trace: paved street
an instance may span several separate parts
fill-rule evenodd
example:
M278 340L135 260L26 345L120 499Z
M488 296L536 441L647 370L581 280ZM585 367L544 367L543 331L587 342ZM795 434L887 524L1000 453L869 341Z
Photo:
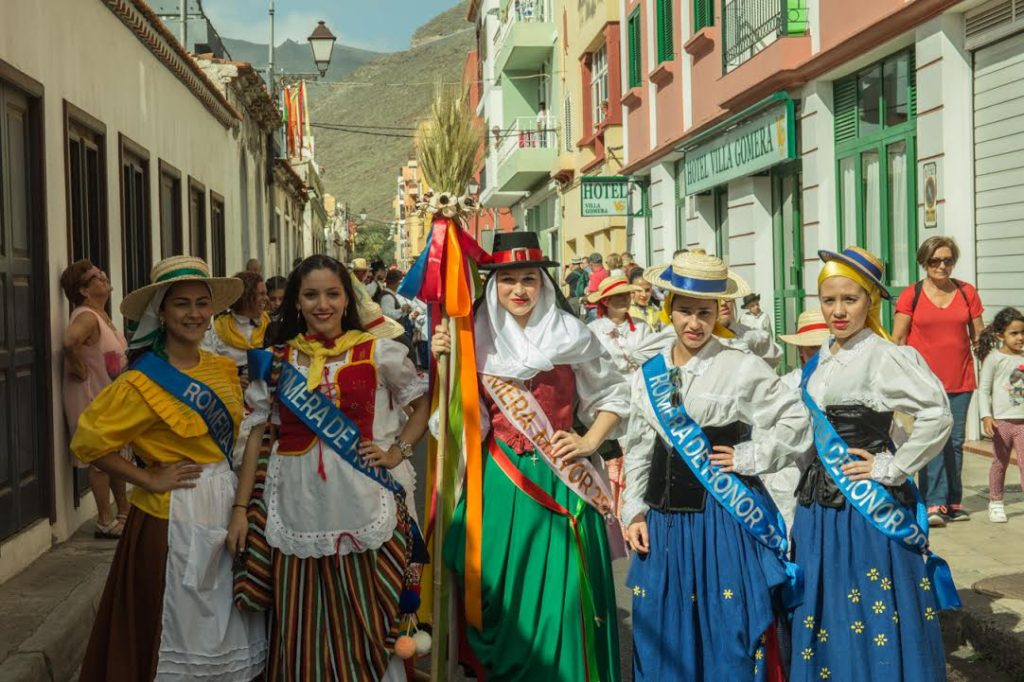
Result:
M978 454L967 454L964 467L965 505L974 515L973 520L933 531L932 539L935 549L951 563L966 609L944 620L951 681L1010 682L1024 675L1018 653L1024 645L1024 599L979 594L973 588L978 581L1006 576L1024 576L1024 506L1024 498L1015 469L1009 477L1006 500L1009 523L999 526L988 523L985 513L986 503L988 459ZM99 594L114 545L92 539L84 530L36 562L31 568L0 586L0 603L4 604L4 617L0 622L0 682L70 679L82 655ZM630 595L624 584L629 561L620 559L615 566L620 616L623 680L631 680ZM999 668L1010 665L1017 677ZM417 454L416 463L423 463L423 452ZM417 492L422 501L423 486Z

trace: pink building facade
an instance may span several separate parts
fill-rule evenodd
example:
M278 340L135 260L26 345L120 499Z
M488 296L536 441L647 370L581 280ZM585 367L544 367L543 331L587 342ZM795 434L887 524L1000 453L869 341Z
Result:
M624 172L647 185L647 215L627 224L629 248L644 262L667 262L677 249L699 247L723 256L758 291L780 334L792 329L799 311L813 302L818 271L817 250L857 244L878 253L887 264L887 283L895 293L920 277L914 258L918 243L938 233L955 237L962 248L956 276L977 283L989 312L1024 301L1024 285L1011 277L1011 263L1024 255L1023 187L1024 105L1024 88L1016 85L1024 75L1024 11L1008 0L861 0L855 3L809 0L619 0L622 16Z

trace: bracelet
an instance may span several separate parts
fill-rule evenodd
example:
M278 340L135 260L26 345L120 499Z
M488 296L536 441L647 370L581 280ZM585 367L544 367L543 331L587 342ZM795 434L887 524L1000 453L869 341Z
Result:
M238 508L247 509L248 505L242 504L234 504L233 503L232 508Z

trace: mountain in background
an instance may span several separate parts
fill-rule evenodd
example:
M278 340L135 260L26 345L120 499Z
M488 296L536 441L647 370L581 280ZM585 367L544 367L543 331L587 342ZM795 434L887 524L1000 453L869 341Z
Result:
M335 43L330 66L325 78L327 82L340 80L368 62L380 57L384 53L374 52ZM298 43L289 39L278 46L275 52L275 70L287 73L316 73L316 68L313 62L311 50L307 43ZM268 63L268 45L221 37L222 42L234 61L250 62L255 68L265 69Z
M414 33L409 50L377 56L340 80L310 90L310 113L316 145L316 158L323 167L324 188L356 212L365 208L372 221L393 221L392 199L396 190L396 177L414 150L412 135L417 123L428 116L434 82L438 77L449 83L460 83L466 54L475 47L475 27L466 21L468 2L464 1L427 22ZM316 125L348 126L347 131L329 130Z

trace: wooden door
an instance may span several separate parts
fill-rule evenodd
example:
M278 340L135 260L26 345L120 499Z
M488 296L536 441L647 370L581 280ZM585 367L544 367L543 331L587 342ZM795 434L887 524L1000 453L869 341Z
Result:
M0 538L7 537L35 521L48 515L50 491L49 478L50 447L45 434L50 431L48 371L44 363L47 356L45 340L47 314L43 225L35 198L41 196L38 169L41 158L34 126L38 124L26 95L0 82Z

